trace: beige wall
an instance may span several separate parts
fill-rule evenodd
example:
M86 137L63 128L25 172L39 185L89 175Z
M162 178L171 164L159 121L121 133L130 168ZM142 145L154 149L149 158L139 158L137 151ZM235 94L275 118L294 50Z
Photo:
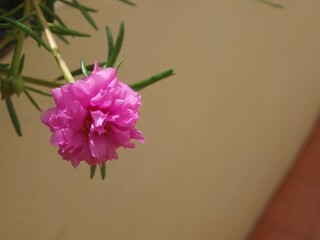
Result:
M302 1L295 0L281 1L289 4L285 10L276 10L250 0L211 1L153 0L136 0L139 6L134 9L116 1L93 1L85 0L87 4L94 2L100 11L96 18L102 32L97 33L75 12L60 8L70 26L92 33L93 38L72 41L72 47L61 46L66 60L72 68L77 68L80 56L88 63L105 58L106 42L104 24L108 23L116 32L121 18L126 22L126 36L122 56L125 60L119 73L123 81L130 83L173 66L177 70L176 76L143 91L143 106L139 126L147 140L146 144L138 146L136 150L121 151L119 160L108 163L107 178L104 182L97 177L93 180L88 179L89 168L83 164L75 171L68 162L62 161L48 142L50 132L38 121L39 113L23 97L16 102L23 127L24 138L15 137L2 101L1 106L0 217L0 239L41 239L150 240L196 240L245 240L275 188L296 157L318 114L320 97L320 20L318 0ZM29 38L25 50L27 54L25 74L32 74L39 77L53 78L58 75L57 67L49 55L39 50ZM38 100L44 108L52 106L51 99L39 96Z

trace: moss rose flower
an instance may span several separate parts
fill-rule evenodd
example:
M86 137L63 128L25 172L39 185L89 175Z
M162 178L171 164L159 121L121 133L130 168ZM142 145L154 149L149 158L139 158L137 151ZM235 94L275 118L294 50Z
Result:
M116 74L116 69L112 68L102 69L102 71L96 63L94 70L91 75L82 80L53 89L52 94L57 107L49 109L41 116L41 121L50 128L52 135L50 141L52 145L59 147L58 153L66 160L70 161L75 168L81 161L85 161L91 166L104 163L108 160L117 159L118 157L116 150L120 147L129 148L134 148L135 144L131 142L132 138L142 142L144 141L140 131L135 128L135 124L139 117L139 108L141 104L140 100L141 96L124 83L118 81Z

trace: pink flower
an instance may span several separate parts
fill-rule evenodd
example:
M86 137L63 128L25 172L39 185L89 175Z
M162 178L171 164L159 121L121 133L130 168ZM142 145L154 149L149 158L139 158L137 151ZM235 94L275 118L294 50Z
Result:
M128 86L117 79L115 68L100 69L96 63L94 69L91 75L82 80L79 80L72 84L68 84L61 87L53 89L52 94L57 107L49 109L41 116L41 121L50 128L52 135L50 141L52 145L59 147L58 153L66 160L70 161L75 168L81 161L85 161L91 166L104 163L108 160L117 159L118 157L116 150L120 147L129 148L134 148L135 144L130 141L133 139L144 142L141 132L134 127L139 117L139 108L141 104L140 95Z

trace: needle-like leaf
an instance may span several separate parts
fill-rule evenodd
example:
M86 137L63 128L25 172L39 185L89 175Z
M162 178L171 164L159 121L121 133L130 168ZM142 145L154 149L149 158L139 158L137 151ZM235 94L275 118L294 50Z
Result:
M34 15L33 11L32 13L30 13L18 19L14 19L14 21L22 23L26 21L34 16ZM5 29L10 29L12 28L12 24L8 23L1 23L0 26L0 28Z
M17 134L21 137L22 135L22 133L20 125L15 109L12 101L10 97L6 97L8 98L5 98L6 104L9 114L10 117L15 129Z
M35 78L25 76L21 76L24 82L30 83L46 87L52 88L61 87L61 84L57 83L58 82L47 81Z
M80 63L82 71L82 73L84 76L85 77L89 76L89 73L82 59L80 59Z
M170 69L158 74L151 77L135 83L130 85L129 85L133 90L138 91L154 83L163 79L171 76L175 74L175 71L172 69Z
M54 5L56 1L57 0L47 0L46 3L46 5L45 5L51 12L55 13ZM48 22L53 22L54 20L54 16L50 15L48 15L47 18L48 18ZM41 1L40 4L42 4Z
M73 3L79 10L85 18L93 27L94 28L97 30L98 30L98 28L92 17L89 15L88 10L81 5L77 0L73 0Z
M66 25L58 15L48 7L44 4L43 3L39 3L40 6L43 12L46 16L48 20L48 22L53 23L54 18L58 23L64 27L66 27Z
M107 63L107 67L112 67L114 64L117 58L122 46L124 35L124 24L122 21L120 24L120 27L116 42L112 51L111 55L108 59Z
M255 1L263 3L275 8L283 8L285 7L281 4L271 2L267 0L255 0Z
M106 167L105 163L102 163L102 165L100 169L102 179L105 179L106 173Z
M0 20L1 19L9 23L18 28L22 31L23 31L31 37L46 49L50 52L52 52L52 50L48 44L31 29L27 26L19 22L17 22L13 20L6 17L0 16Z
M61 39L61 42L62 40L65 44L69 44L69 42L64 36L57 34L56 35L57 37Z
M107 25L106 27L106 31L108 43L108 59L109 59L112 53L114 46L112 33L109 27Z
M90 178L91 180L94 176L96 169L96 165L94 165L90 167Z
M77 4L75 4L72 2L65 0L58 0L61 2L69 6L76 8L78 8ZM91 12L97 12L97 10L83 5L82 6L86 11Z
M45 96L52 97L52 95L48 93L42 91L31 87L25 85L25 89L26 89L33 92L40 94Z
M127 4L131 6L135 6L137 5L133 2L126 0L118 0L120 1Z
M117 63L116 68L117 73L122 64L124 60L122 59Z
M20 4L14 8L9 11L6 11L0 8L0 12L1 16L9 17L14 18L13 15L22 9L23 9L24 3L22 3Z
M73 30L69 28L64 27L60 25L52 24L49 25L51 31L56 34L59 35L66 35L82 37L90 37L90 35L85 33L79 32L75 30Z
M36 102L32 97L30 93L25 89L24 88L24 93L25 93L27 97L30 101L35 107L35 108L41 112L42 112L41 108L39 106Z
M25 54L23 54L20 61L19 68L19 75L20 75L22 71L24 66Z

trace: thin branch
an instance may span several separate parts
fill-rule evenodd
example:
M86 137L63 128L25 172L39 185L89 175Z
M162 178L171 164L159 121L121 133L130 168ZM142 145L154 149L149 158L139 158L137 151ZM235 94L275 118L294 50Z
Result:
M50 46L52 49L53 55L66 80L70 83L74 83L75 81L60 53L57 45L46 20L40 8L38 3L34 0L29 0L31 3L40 23L44 30L44 33Z

